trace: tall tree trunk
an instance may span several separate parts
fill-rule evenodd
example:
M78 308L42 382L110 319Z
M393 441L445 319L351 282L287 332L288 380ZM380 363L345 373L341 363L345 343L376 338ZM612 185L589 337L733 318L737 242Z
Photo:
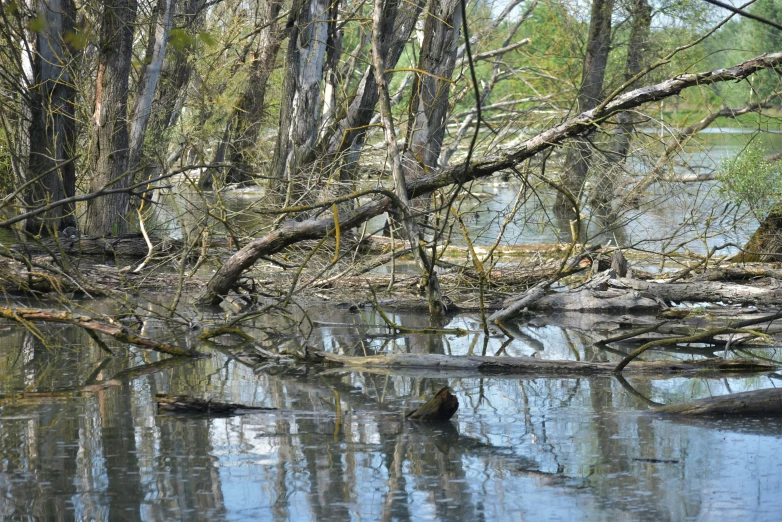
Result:
M283 36L274 20L278 17L281 7L281 0L269 0L263 5L264 12L260 23L267 26L259 33L258 44L252 64L247 86L240 99L229 123L232 133L226 146L229 165L226 175L225 183L239 183L249 179L248 172L250 168L246 154L247 149L255 147L264 113L266 90L269 78L274 69Z
M285 67L286 73L283 84L278 135L273 162L273 175L286 194L285 200L289 202L303 192L305 177L299 172L305 156L313 147L317 138L321 111L320 96L327 37L328 24L326 20L330 3L326 0L302 0L294 5L288 21L289 41Z
M599 174L599 178L596 182L592 199L593 210L602 221L605 228L612 227L616 219L617 213L622 209L613 209L613 203L617 190L617 182L624 169L624 164L629 153L631 139L634 132L634 125L630 113L623 112L616 115L617 130L610 151L607 155L607 168ZM652 9L647 0L633 0L630 14L632 18L631 32L627 44L627 53L625 69L625 82L630 82L642 69L649 50L649 35L652 18ZM621 243L623 234L619 228L614 228L618 239Z
M117 190L129 186L131 178L128 168L129 141L127 120L128 86L132 55L133 25L136 20L137 0L105 0L103 7L95 105L92 123L92 149L90 190L95 191L107 185ZM126 218L130 198L128 193L116 193L88 200L84 232L92 236L122 235L128 232L128 222Z
M414 253L415 258L423 276L424 287L427 292L430 314L434 316L443 314L443 310L439 284L434 265L420 239L420 233L417 223L411 214L406 182L395 132L391 110L390 98L386 81L386 66L383 53L381 38L381 28L384 22L383 15L383 0L375 0L373 19L372 46L372 58L380 105L380 110L384 131L389 160L391 161L395 192L398 199L397 205L390 211L397 221L402 224L405 235Z
M449 105L450 80L456 62L459 36L462 22L462 14L459 0L432 0L425 23L423 41L421 46L417 72L412 88L412 97L410 103L404 166L408 176L418 177L438 167L438 161L445 131Z
M322 150L329 162L338 157L341 163L340 178L344 180L351 180L365 140L367 127L372 120L379 97L374 68L371 64L363 74L345 114L337 120L327 139L321 146ZM384 58L386 68L394 68L411 36L424 5L424 0L417 0L413 2L402 2L398 0L387 0L383 6L382 25L379 29L380 53Z
M35 4L35 9L42 26L35 34L32 57L32 82L27 96L30 119L29 136L28 181L33 181L25 196L26 204L33 208L70 197L75 194L75 153L76 127L74 115L74 105L76 94L69 69L72 65L73 51L65 41L74 31L75 6L72 0L38 0ZM28 233L46 235L76 224L73 205L63 205L28 220L25 227Z
M139 83L137 96L133 106L132 117L130 124L130 146L128 167L132 170L136 168L141 157L146 131L152 110L152 103L157 87L166 53L168 36L173 23L173 16L176 5L176 0L158 0L156 10L151 27L146 55Z
M577 100L577 112L584 112L594 108L600 103L611 40L611 20L614 0L593 0L590 18L590 26L582 72L582 81ZM586 139L574 142L566 157L565 170L562 176L562 185L577 201L580 197L581 189L588 173L591 150ZM571 199L559 192L556 199L554 208L555 214L569 230L569 222L575 219L578 209L573 208Z
M340 0L334 0L329 9L328 33L326 59L324 71L325 80L322 121L320 128L320 137L327 133L327 128L331 126L335 117L335 113L337 101L337 91L340 78L339 69L339 64L342 53L342 43L344 30L340 26L344 25L339 21L339 12Z

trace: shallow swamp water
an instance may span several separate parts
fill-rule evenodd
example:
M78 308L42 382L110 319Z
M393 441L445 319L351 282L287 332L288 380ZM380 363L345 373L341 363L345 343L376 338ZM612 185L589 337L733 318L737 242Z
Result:
M4 326L0 333L3 345L0 414L0 518L19 520L726 520L778 520L782 503L782 419L711 420L692 425L648 415L651 406L779 385L781 375L679 378L526 378L405 370L358 371L304 363L276 364L250 358L247 350L224 337L221 346L194 345L211 356L200 360L171 360L153 353L109 344L119 356L110 358L82 332L70 327L45 327L48 347L23 328ZM372 312L353 313L333 306L308 308L310 326L273 342L286 349L300 349L304 344L351 355L394 352L528 355L550 359L618 361L619 355L591 345L616 317L578 315L539 318L513 323L513 340L483 337L478 316L459 315L440 325L468 329L468 335L391 335ZM275 408L279 410L226 418L159 413L153 397L161 392ZM446 425L416 425L402 416L446 384L452 387L461 404L457 415ZM185 346L194 344L198 332L171 332L154 320L146 320L143 333ZM650 358L698 358L715 348L653 353ZM421 314L396 314L393 319L408 326L429 326ZM260 317L254 326L282 326L278 318ZM756 353L780 361L782 350L764 348ZM108 313L111 303L89 302L91 308ZM199 315L204 322L222 315L217 310Z
M654 406L782 385L782 374L681 377L514 377L428 370L358 370L295 362L279 364L257 359L235 339L224 337L215 345L198 342L199 329L170 330L156 319L145 319L141 333L209 354L209 358L177 360L107 341L117 356L109 356L77 327L39 326L45 343L29 330L4 322L0 330L0 520L266 520L643 521L780 520L782 502L782 418L724 419L684 422L649 415ZM296 330L279 315L257 318L247 331L261 338L267 326L292 333L266 340L270 348L299 350L308 345L343 354L416 353L529 356L545 359L617 362L636 345L614 345L614 349L599 349L592 344L615 326L619 317L579 314L529 318L506 324L513 337L484 337L477 315L459 315L433 326L468 330L467 335L392 335L373 312L320 305L307 307L307 320ZM713 212L715 199L709 184L663 189L621 232L628 243L659 249L660 231L699 253L726 242L744 243L755 222L704 231L700 224ZM477 184L468 222L475 244L490 245L518 191L512 182ZM154 399L161 392L278 409L224 418L159 412ZM403 416L445 385L452 388L460 403L458 414L445 425L420 425ZM169 195L173 210L158 217L159 228L174 236L201 221L203 210L184 195ZM552 243L558 239L550 224L536 222L531 210L508 228L503 244ZM692 155L693 163L712 169L720 157L735 153L747 139L725 134ZM721 347L692 346L644 354L645 359L695 359L724 353ZM183 302L178 312L203 326L226 319L223 309L199 310ZM410 327L430 327L424 313L393 314L396 323ZM116 313L117 302L81 301L87 312ZM782 348L767 347L750 352L782 363ZM236 212L245 209L254 196L225 196ZM769 152L778 152L782 138L767 135ZM144 304L137 311L161 313L162 308ZM162 293L151 298L165 304L172 296ZM35 302L31 306L58 308L58 303ZM597 243L608 239L592 228Z

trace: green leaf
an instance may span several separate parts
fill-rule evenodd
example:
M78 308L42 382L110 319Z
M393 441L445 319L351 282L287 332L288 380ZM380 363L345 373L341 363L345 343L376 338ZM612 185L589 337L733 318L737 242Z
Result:
M169 33L169 37L168 44L174 49L178 51L183 51L194 43L194 39L188 34L186 30L182 29L172 29Z
M217 45L217 41L209 32L203 31L198 34L199 39L207 46L210 47Z

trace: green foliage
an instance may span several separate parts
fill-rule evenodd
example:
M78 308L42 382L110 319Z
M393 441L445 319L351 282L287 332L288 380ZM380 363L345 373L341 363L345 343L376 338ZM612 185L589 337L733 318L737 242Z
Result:
M777 163L773 163L767 160L765 148L753 141L740 153L734 157L723 161L719 169L718 178L721 184L720 193L734 202L747 205L755 215L761 218L772 208L782 192L782 171Z

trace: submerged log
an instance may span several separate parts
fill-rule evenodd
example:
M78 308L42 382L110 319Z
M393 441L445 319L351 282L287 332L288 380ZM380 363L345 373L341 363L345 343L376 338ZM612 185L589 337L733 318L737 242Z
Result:
M544 376L548 375L569 376L612 375L615 369L615 364L578 361L564 361L544 360L528 357L464 356L452 356L436 354L395 354L358 357L340 355L308 347L306 353L309 362L333 363L355 368L389 368L393 369L416 368L435 370L465 370L473 372L477 375L486 374L503 374ZM689 374L703 372L771 372L778 369L779 365L753 360L726 360L719 357L695 361L662 361L638 362L625 370L625 374Z
M241 404L220 402L181 395L173 395L158 393L155 398L159 409L175 412L183 413L215 415L236 415L254 413L261 411L278 411L274 408L249 406Z
M408 419L423 422L442 422L447 421L458 411L459 403L457 397L452 394L450 388L444 387L433 397L418 409L405 415Z
M656 414L676 416L741 416L782 415L782 388L772 388L707 398L679 404L664 406L651 411Z

